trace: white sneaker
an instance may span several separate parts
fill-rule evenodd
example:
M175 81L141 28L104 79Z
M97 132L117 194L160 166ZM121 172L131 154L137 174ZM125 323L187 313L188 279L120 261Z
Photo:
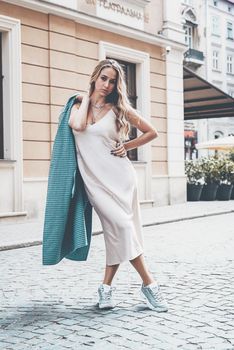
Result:
M106 284L101 284L98 289L99 299L99 303L98 305L100 309L111 309L115 307L116 305L115 301L113 300L112 293L112 292L116 289Z
M141 293L145 300L149 308L158 312L167 312L168 310L168 305L161 292L160 289L159 284L158 286L157 282L154 282L149 285L145 286L142 283L141 292Z

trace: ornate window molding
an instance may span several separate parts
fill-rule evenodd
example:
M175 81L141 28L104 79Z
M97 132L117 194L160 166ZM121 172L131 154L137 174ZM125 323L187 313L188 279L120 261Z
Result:
M186 7L182 12L182 15L184 19L186 22L186 23L190 24L194 26L197 26L198 25L196 12L195 11L194 9L190 7Z
M0 164L0 170L2 167L6 168L6 164L10 164L9 168L13 169L12 183L13 193L13 202L12 211L22 211L23 207L22 190L23 175L22 164L22 116L21 71L21 40L20 21L16 19L0 15L0 30L2 33L2 49L3 53L2 57L3 73L3 109L4 131L4 159Z
M141 115L147 119L150 119L150 57L148 53L128 48L128 47L116 45L108 42L99 41L99 60L104 59L109 56L118 59L131 62L136 64L136 89L138 98L137 99L137 109L140 111ZM151 144L146 144L146 145L138 149L138 162L145 162L146 179L149 179L145 182L146 196L147 198L151 198L151 181L148 180L151 179Z

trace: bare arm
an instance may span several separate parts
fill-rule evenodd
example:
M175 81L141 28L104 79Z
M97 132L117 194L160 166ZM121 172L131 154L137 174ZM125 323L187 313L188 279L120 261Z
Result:
M73 106L71 110L71 111L68 123L71 128L75 129L75 126L76 114L80 106L80 102L76 102Z
M75 101L75 102L71 110L69 119L68 123L70 127L72 127L74 122L74 114L79 108L82 101L83 97L79 95L77 95Z
M71 128L77 131L80 131L85 129L86 128L87 118L87 114L89 106L89 97L87 96L84 97L78 96L77 101L72 107L68 123Z
M126 142L115 149L114 154L122 157L126 155L126 151L132 150L149 142L156 138L158 135L158 133L154 127L147 121L138 114L137 111L132 108L131 108L128 113L127 117L130 124L134 126L139 130L143 133L142 134L132 140Z
M158 134L155 128L147 121L143 118L133 109L131 109L128 113L128 119L131 125L135 126L135 127L143 133L139 136L132 140L128 141L124 144L124 146L127 151L133 149L134 149L147 143L151 141L156 138Z

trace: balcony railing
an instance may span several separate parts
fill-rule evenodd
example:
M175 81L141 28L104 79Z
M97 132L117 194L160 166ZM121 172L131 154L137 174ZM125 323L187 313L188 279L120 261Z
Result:
M184 56L184 60L186 64L186 65L195 67L195 68L200 66L204 64L204 55L202 51L199 51L195 49L190 48L185 52Z

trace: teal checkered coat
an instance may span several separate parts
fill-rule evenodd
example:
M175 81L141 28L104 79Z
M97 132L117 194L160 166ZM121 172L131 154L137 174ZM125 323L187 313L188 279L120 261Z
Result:
M60 120L53 148L49 172L47 196L45 213L43 237L43 265L51 265L56 264L64 258L80 261L87 260L91 240L92 220L92 207L88 200L81 175L78 168L75 142L72 130L68 124L71 109L75 101L77 94L70 98L64 107L60 116Z

